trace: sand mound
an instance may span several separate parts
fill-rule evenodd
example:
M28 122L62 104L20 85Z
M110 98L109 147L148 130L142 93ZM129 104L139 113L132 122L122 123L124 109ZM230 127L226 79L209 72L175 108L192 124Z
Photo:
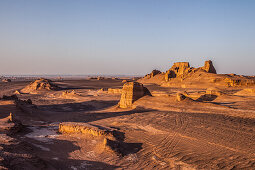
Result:
M41 78L41 79L36 80L33 82L32 82L27 86L20 91L23 93L37 93L38 91L45 90L56 90L60 88L51 81L52 80L46 79Z
M136 82L127 82L129 83L125 83L123 86L120 102L120 108L126 108L131 107L133 102L146 95L151 95L149 91L146 87L143 86L143 84Z

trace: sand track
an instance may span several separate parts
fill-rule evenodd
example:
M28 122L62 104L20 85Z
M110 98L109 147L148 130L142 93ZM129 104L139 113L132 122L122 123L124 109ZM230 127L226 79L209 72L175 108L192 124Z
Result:
M11 138L21 143L25 143L32 149L26 150L23 145L17 144L22 152L31 154L41 160L48 169L150 169L255 169L255 114L254 109L255 97L250 97L223 95L211 101L190 101L176 102L176 92L183 89L162 87L151 85L147 88L169 93L169 96L143 97L134 103L135 108L121 109L117 107L120 94L109 94L92 95L102 88L119 88L122 83L118 81L102 80L98 81L78 80L69 80L56 83L64 90L44 92L40 94L22 94L17 96L23 100L31 99L36 106L32 113L28 113L15 107L15 102L0 100L1 117L7 117L11 111L25 126L24 130ZM103 138L76 134L58 134L57 129L59 123L63 121L89 123L114 129L123 134L123 141L128 147L118 148L127 150L126 154L120 155L102 147ZM77 90L82 97L76 100L57 98L51 97L61 94L65 90L73 90ZM11 82L10 87L2 86L2 94L11 94L29 82ZM190 93L204 93L205 89L190 89ZM237 91L240 89L226 89L230 91Z

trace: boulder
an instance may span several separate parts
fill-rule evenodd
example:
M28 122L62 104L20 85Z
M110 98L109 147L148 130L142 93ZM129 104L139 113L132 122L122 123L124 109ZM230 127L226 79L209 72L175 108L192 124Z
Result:
M120 102L120 108L126 108L131 107L133 102L146 95L151 95L149 91L146 87L143 86L143 84L136 82L128 82L123 85L123 87Z
M209 73L212 73L217 74L216 69L215 69L211 60L207 60L209 61L205 61L205 63L203 67L202 68L203 70Z

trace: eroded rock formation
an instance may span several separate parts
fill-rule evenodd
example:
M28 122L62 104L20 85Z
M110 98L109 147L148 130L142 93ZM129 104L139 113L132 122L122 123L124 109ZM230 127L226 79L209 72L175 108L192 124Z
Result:
M209 73L213 73L217 74L216 69L215 69L211 60L207 60L209 61L205 61L205 63L203 67L202 68L203 70Z
M151 73L146 75L145 77L147 78L151 78L158 74L161 74L161 71L154 69Z
M167 82L170 78L174 78L182 76L185 74L188 74L186 73L190 72L191 68L190 67L189 62L176 62L178 63L174 63L174 64L165 74L165 79Z
M33 93L37 91L44 90L56 90L60 88L51 81L52 80L46 79L41 78L41 79L36 80L33 82L32 82L27 86L20 91L23 93Z
M120 102L120 108L126 108L131 107L133 102L142 97L146 95L151 95L149 91L146 87L143 86L143 84L136 82L127 82L129 83L125 83L123 86Z

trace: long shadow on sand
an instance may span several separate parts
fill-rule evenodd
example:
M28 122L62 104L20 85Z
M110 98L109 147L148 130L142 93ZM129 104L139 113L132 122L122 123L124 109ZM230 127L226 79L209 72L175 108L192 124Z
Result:
M86 169L113 169L118 168L118 166L110 165L102 162L77 159L70 159L70 153L81 149L80 147L75 145L75 143L71 141L63 140L52 139L51 144L43 144L45 143L35 144L39 142L32 139L22 140L18 138L19 134L10 136L14 139L11 144L0 143L2 150L0 165L5 168L10 169L16 170L21 169L29 170L31 169L35 170L44 169ZM49 147L52 149L46 151L41 149L37 147Z
M89 101L78 103L71 103L47 105L43 105L39 106L39 110L40 109L44 111L65 112L73 112L90 111L96 111L106 109L115 105L118 104L118 100L112 100L108 101L100 100L91 100Z

